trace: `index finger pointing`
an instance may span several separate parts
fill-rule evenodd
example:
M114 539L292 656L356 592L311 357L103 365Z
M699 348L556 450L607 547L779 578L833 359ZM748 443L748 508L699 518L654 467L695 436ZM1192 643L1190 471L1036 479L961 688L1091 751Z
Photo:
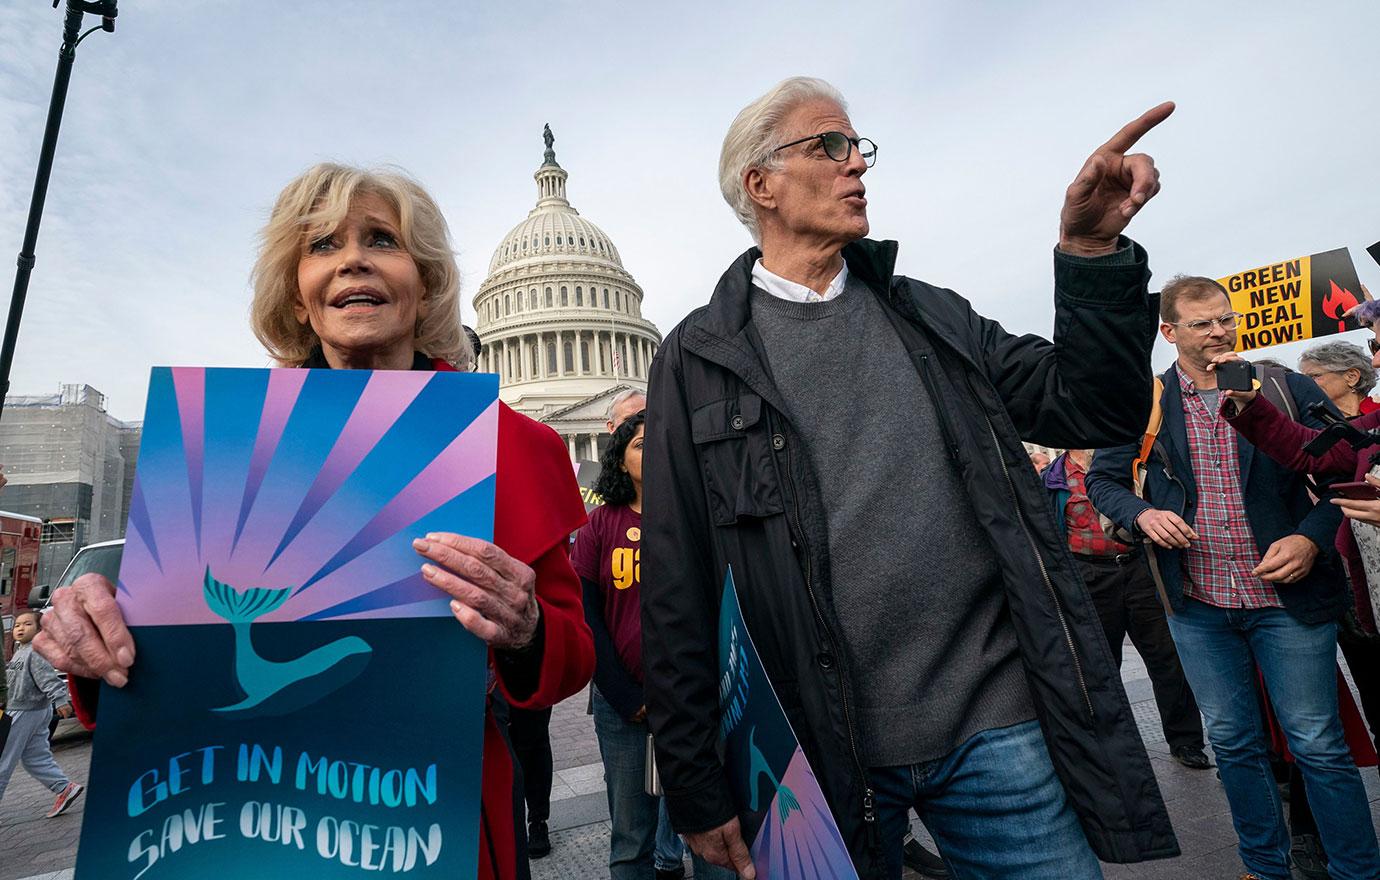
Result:
M1167 101L1147 111L1139 117L1126 125L1102 146L1102 150L1124 153L1137 143L1140 138L1171 115L1175 108L1174 102Z

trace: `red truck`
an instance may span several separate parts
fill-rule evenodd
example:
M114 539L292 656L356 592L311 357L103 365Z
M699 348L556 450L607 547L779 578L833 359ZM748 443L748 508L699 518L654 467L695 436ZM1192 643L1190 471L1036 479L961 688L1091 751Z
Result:
M42 521L37 518L0 510L0 628L3 632L0 654L6 662L12 654L12 630L15 611L26 608L37 572Z

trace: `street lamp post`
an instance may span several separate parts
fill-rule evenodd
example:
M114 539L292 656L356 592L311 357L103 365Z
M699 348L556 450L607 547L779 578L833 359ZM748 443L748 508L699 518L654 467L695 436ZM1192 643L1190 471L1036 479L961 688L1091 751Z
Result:
M35 262L35 247L47 191L55 149L77 47L82 40L96 30L114 32L114 20L117 14L117 0L67 0L63 36L25 232L20 252L10 307L0 354L0 413L9 390L11 369L30 276ZM101 24L83 33L81 29L87 14L102 16ZM61 0L54 0L53 7L57 7Z

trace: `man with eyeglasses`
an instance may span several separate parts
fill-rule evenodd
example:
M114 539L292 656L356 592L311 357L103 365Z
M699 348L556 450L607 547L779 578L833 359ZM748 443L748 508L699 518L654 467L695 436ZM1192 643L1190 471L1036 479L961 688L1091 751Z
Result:
M720 188L757 243L725 272L711 300L668 335L650 375L645 467L643 635L649 712L671 821L706 859L755 877L716 745L718 720L717 619L725 571L732 569L747 625L862 878L900 878L909 809L918 812L956 877L1085 880L1102 876L1096 856L1121 863L1175 855L1179 850L1105 638L1021 441L1062 448L1110 445L1139 435L1149 407L1154 316L1145 251L1120 233L1159 188L1153 161L1130 148L1174 109L1165 103L1129 124L1089 158L1066 194L1054 264L1056 342L1008 333L956 294L894 273L896 244L870 241L864 178L879 148L854 129L839 91L819 80L795 77L748 105L729 127L720 157Z
M1097 452L1086 490L1097 509L1153 546L1170 612L1169 625L1185 672L1203 714L1237 832L1240 856L1251 878L1290 880L1290 840L1271 773L1256 688L1257 673L1300 769L1334 878L1380 877L1380 861L1365 792L1345 740L1337 709L1336 628L1350 598L1332 546L1342 515L1335 505L1313 501L1303 475L1283 467L1241 438L1221 413L1230 403L1219 390L1213 359L1234 351L1238 320L1224 287L1210 278L1179 276L1161 291L1161 333L1177 350L1177 362L1163 374L1162 425L1145 472L1143 498L1133 491L1132 464L1140 452L1136 443ZM1287 372L1288 389L1305 425L1324 427L1308 410L1314 404L1332 405L1311 378Z

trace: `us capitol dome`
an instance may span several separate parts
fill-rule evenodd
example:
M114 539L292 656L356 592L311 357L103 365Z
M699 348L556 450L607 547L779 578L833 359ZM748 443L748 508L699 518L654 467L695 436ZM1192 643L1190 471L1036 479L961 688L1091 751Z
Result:
M573 458L597 460L604 438L607 410L612 398L627 387L645 391L648 369L662 338L655 325L642 317L643 290L624 267L616 247L600 228L579 214L566 197L567 172L556 162L553 137L548 126L544 132L546 147L543 162L534 175L539 193L535 208L500 241L493 254L487 276L473 300L477 316L476 330L483 344L479 369L500 374L500 399L518 411L552 426L565 440Z

